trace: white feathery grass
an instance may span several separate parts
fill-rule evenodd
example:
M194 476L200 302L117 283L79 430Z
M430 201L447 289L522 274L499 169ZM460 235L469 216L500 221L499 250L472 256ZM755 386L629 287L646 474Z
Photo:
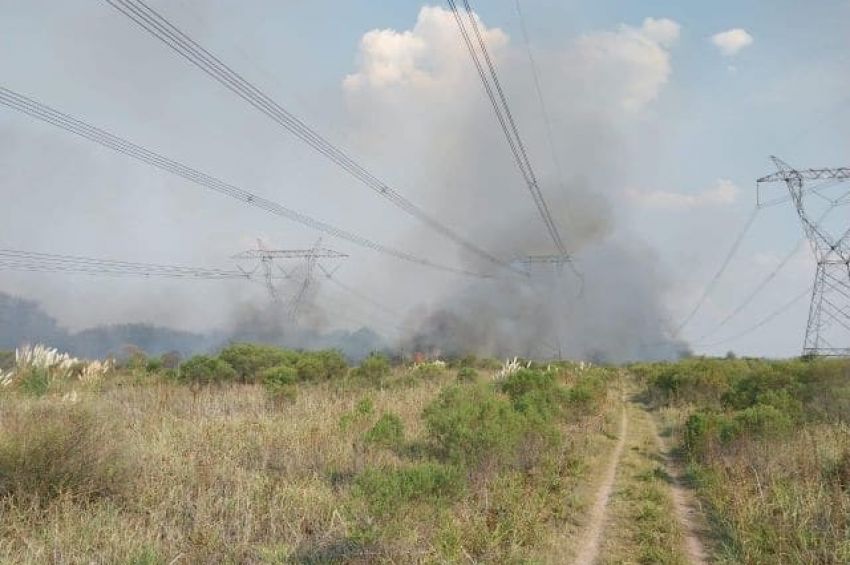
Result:
M0 387L6 387L10 385L14 382L15 371L13 370L6 373L0 370Z
M114 369L114 362L111 360L102 361L96 360L86 363L83 367L80 373L79 378L80 382L90 384L98 381L105 375Z
M7 373L0 372L0 386L8 387L16 383L19 377L32 370L38 370L46 372L50 382L69 379L76 375L81 383L88 384L96 382L115 368L113 360L105 360L85 361L61 352L58 349L39 344L34 345L27 345L17 348L15 354L15 367Z
M500 380L512 375L524 367L519 361L517 357L514 357L513 360L507 359L501 370L497 372L494 376L494 380ZM530 365L530 361L527 366L528 368Z

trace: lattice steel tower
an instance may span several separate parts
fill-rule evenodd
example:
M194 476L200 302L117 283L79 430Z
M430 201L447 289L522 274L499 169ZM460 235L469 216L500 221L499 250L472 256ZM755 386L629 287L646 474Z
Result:
M291 298L289 307L290 315L294 317L300 308L314 279L314 271L317 266L327 275L331 275L318 261L322 259L346 259L348 255L320 246L321 238L310 249L269 249L264 246L262 241L258 239L257 249L252 249L236 254L231 258L239 260L251 260L257 263L252 271L243 271L247 276L251 276L258 270L262 270L265 285L272 300L276 302L280 301L280 295L274 281L280 278L289 279L292 275L276 261L281 260L303 259L305 263L305 271L304 276L295 293Z
M813 289L803 349L803 355L828 356L850 356L850 230L846 214L832 214L832 220L828 218L834 210L850 204L850 192L845 181L850 180L850 168L796 170L776 157L772 157L778 171L757 180L758 205L762 207L786 201L789 197L764 199L764 184L780 182L785 183L817 262L816 274Z

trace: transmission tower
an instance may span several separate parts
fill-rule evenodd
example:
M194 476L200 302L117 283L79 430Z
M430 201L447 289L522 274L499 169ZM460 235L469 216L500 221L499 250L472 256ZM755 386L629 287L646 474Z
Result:
M548 275L559 281L563 275L565 266L570 268L580 282L579 294L583 293L583 279L575 268L572 258L566 254L546 254L544 255L531 255L520 257L514 260L514 264L522 268L531 281L540 280L541 275L546 278L547 274L544 269L551 266L552 271ZM558 361L563 358L563 341L558 318L567 317L566 304L557 294L547 296L547 300L552 300L548 307L559 310L559 314L556 318L553 338L556 347L549 343L541 343L556 353ZM558 282L554 288L560 288L560 282ZM544 286L549 287L551 282Z
M760 207L777 203L789 199L794 205L817 262L816 272L809 312L802 355L827 356L850 356L850 230L844 217L828 223L826 217L832 209L850 204L850 192L844 182L850 180L850 168L816 169L795 169L776 157L771 157L777 168L776 172L757 180L757 199ZM774 197L766 198L766 184L782 182L786 184L790 196L778 200Z
M277 262L283 260L303 259L305 263L305 275L289 304L289 312L292 317L296 315L314 278L314 272L317 265L325 270L318 261L322 259L343 259L349 255L326 248L321 247L321 238L309 249L268 249L258 238L257 248L244 251L237 254L231 258L238 260L252 260L257 262L251 271L244 271L247 276L261 270L265 286L273 301L278 302L282 299L274 281L281 279L292 279L291 270L287 270Z

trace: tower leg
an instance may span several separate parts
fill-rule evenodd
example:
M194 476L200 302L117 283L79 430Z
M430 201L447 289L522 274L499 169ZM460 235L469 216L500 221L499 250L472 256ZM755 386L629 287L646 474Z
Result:
M830 356L843 356L850 355L850 273L846 264L834 262L818 263L803 351L803 355Z

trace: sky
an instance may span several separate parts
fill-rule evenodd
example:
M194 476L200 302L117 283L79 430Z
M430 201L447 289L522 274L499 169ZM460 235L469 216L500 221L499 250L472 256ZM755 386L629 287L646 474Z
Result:
M587 271L590 291L564 338L592 335L602 350L646 330L649 316L663 320L651 332L668 331L699 353L789 356L800 352L808 309L806 298L757 331L734 338L811 285L815 266L791 204L759 210L731 263L689 324L678 331L753 212L756 179L774 170L768 156L775 154L797 167L848 166L850 118L850 1L597 2L520 0L530 42L525 44L514 0L473 1L532 161L579 269ZM150 1L151 6L389 184L459 232L506 257L551 251L446 4L409 1ZM420 226L151 37L105 2L0 0L0 67L3 86L311 216L387 244L465 268L483 267L446 239ZM255 245L257 237L272 247L307 247L322 235L217 195L0 106L0 247L168 264L230 267L232 255ZM0 272L0 291L39 301L68 328L138 320L197 332L232 324L246 307L266 301L262 286L242 282L105 279L67 275ZM463 281L325 237L323 244L349 254L335 276L400 315L396 319L325 284L316 298L333 311L320 322L328 327L370 325L390 334L444 309L465 312L458 302L471 294ZM795 247L798 252L745 310L718 329L718 325ZM554 146L550 146L527 50L535 59Z

